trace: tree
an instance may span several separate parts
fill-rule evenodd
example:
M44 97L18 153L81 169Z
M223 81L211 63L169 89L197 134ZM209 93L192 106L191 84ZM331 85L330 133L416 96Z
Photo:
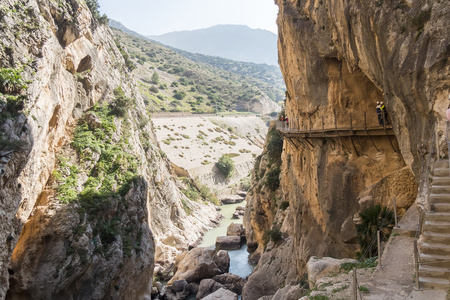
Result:
M226 155L222 155L219 159L219 160L216 164L216 166L221 173L227 178L231 176L234 169L234 163L230 156Z
M152 76L151 79L152 83L157 84L159 83L159 76L156 71L155 71Z

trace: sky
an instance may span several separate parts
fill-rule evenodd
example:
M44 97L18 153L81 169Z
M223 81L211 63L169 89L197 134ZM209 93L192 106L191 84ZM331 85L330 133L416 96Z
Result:
M100 8L100 12L106 14L109 18L120 22L130 29L144 35L160 35L168 32L206 28L220 24L231 24L246 25L254 29L265 29L277 34L276 18L278 11L278 7L274 4L274 0L125 0L99 0Z

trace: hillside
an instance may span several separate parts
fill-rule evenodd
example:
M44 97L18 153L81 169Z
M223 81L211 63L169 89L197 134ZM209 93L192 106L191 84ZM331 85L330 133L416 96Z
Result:
M241 25L217 25L212 27L204 29L185 31L178 31L156 36L147 36L151 39L173 47L185 50L190 52L222 57L238 61L242 61L258 63L265 63L271 65L278 65L277 46L277 35L267 30L256 29L252 29L247 26Z
M195 62L157 43L131 35L113 28L118 43L123 45L129 52L128 64L139 81L139 88L144 97L146 103L151 111L191 112L196 113L211 113L219 111L249 111L259 113L269 113L280 109L274 101L280 101L284 94L283 85L279 83L281 76L277 78L271 73L267 73L265 81L252 77L233 73L208 64ZM260 71L256 76L263 77L264 71ZM241 70L246 68L241 66ZM271 81L275 83L267 83Z

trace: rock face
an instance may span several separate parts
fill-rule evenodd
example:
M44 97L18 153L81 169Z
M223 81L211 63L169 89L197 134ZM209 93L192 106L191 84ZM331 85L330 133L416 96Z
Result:
M23 4L10 0L4 0L2 4L0 40L0 70L20 78L12 86L0 83L0 139L9 141L8 147L0 149L0 233L0 249L0 299L4 298L11 282L8 294L9 299L36 297L49 299L53 297L80 299L87 295L92 299L129 297L137 299L150 293L154 263L165 266L173 262L176 255L196 242L204 231L212 227L218 215L214 207L189 201L181 192L177 180L171 175L170 166L160 151L144 104L110 30L93 19L89 10L83 1L52 2L31 0Z
M379 136L370 138L364 137L318 138L307 142L303 139L284 140L279 187L274 193L266 185L272 158L267 155L270 138L266 142L266 151L255 167L252 192L247 197L246 214L244 218L249 249L256 250L256 257L263 253L264 236L277 230L294 240L292 261L296 263L298 274L304 274L306 263L311 256L351 257L358 248L352 231L351 217L360 210L358 201L369 195L375 202L392 208L392 198L400 199L399 210L404 210L416 201L420 207L424 204L430 156L436 156L436 144L441 154L444 146L445 113L450 86L448 57L450 40L447 29L450 25L450 8L444 2L428 1L376 1L370 2L333 0L329 1L318 1L277 0L279 37L278 44L280 65L287 87L286 112L291 128L313 129L349 127L351 117L353 127L363 127L366 118L367 126L378 126L375 110L376 101L382 101L386 104L395 137Z

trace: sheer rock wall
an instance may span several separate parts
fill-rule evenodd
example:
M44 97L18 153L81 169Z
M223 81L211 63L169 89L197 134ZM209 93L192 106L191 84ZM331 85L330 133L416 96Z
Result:
M176 254L196 243L204 231L212 227L219 218L214 206L190 201L181 192L181 185L172 174L171 167L160 150L151 122L143 122L149 119L145 106L109 28L99 24L83 1L68 1L2 0L0 12L0 68L24 69L21 75L27 82L27 88L20 92L27 98L16 116L8 116L4 97L0 94L0 131L7 140L24 142L20 148L11 153L0 152L0 299L4 299L8 290L8 299L25 299L31 296L48 299L81 299L88 294L91 299L118 299L126 296L135 299L149 296L155 263L166 266L173 262ZM78 204L64 204L54 196L58 187L51 175L57 167L58 157L62 156L82 170L78 176L77 188L82 188L89 175L94 174L99 156L91 148L91 164L83 162L72 146L73 132L82 117L94 104L108 102L114 99L113 91L120 86L125 95L133 100L133 106L127 110L126 117L115 120L111 140L116 141L125 138L128 146L125 151L138 161L137 176L121 201L113 200L104 210L101 218L107 220L113 219L112 228L100 228L106 237L96 232L95 226L100 220L87 216L83 218ZM116 232L127 233L125 237Z
M431 156L435 158L437 146L441 155L445 152L445 113L448 103L447 98L450 93L450 37L447 32L450 27L450 8L447 1L410 1L278 0L279 13L277 21L279 32L278 46L280 67L287 87L286 112L291 128L313 129L350 127L350 115L354 127L363 127L365 117L368 127L378 125L375 109L377 100L386 104L395 136L390 139L386 136L373 137L373 143L367 136L358 139L349 137L308 140L284 140L279 193L275 198L265 188L253 189L253 194L247 197L247 214L245 220L248 244L260 255L264 250L263 234L277 225L284 237L292 236L294 243L293 254L299 276L305 272L305 264L310 256L352 257L358 249L355 237L353 218L368 198L373 203L380 203L392 208L392 198L396 197L401 214L414 202L423 207L427 190L426 185ZM266 178L258 178L253 180L253 187L264 185ZM278 204L283 201L289 202L289 208L282 213ZM283 220L275 221L278 216L284 216ZM259 164L270 170L266 163Z

